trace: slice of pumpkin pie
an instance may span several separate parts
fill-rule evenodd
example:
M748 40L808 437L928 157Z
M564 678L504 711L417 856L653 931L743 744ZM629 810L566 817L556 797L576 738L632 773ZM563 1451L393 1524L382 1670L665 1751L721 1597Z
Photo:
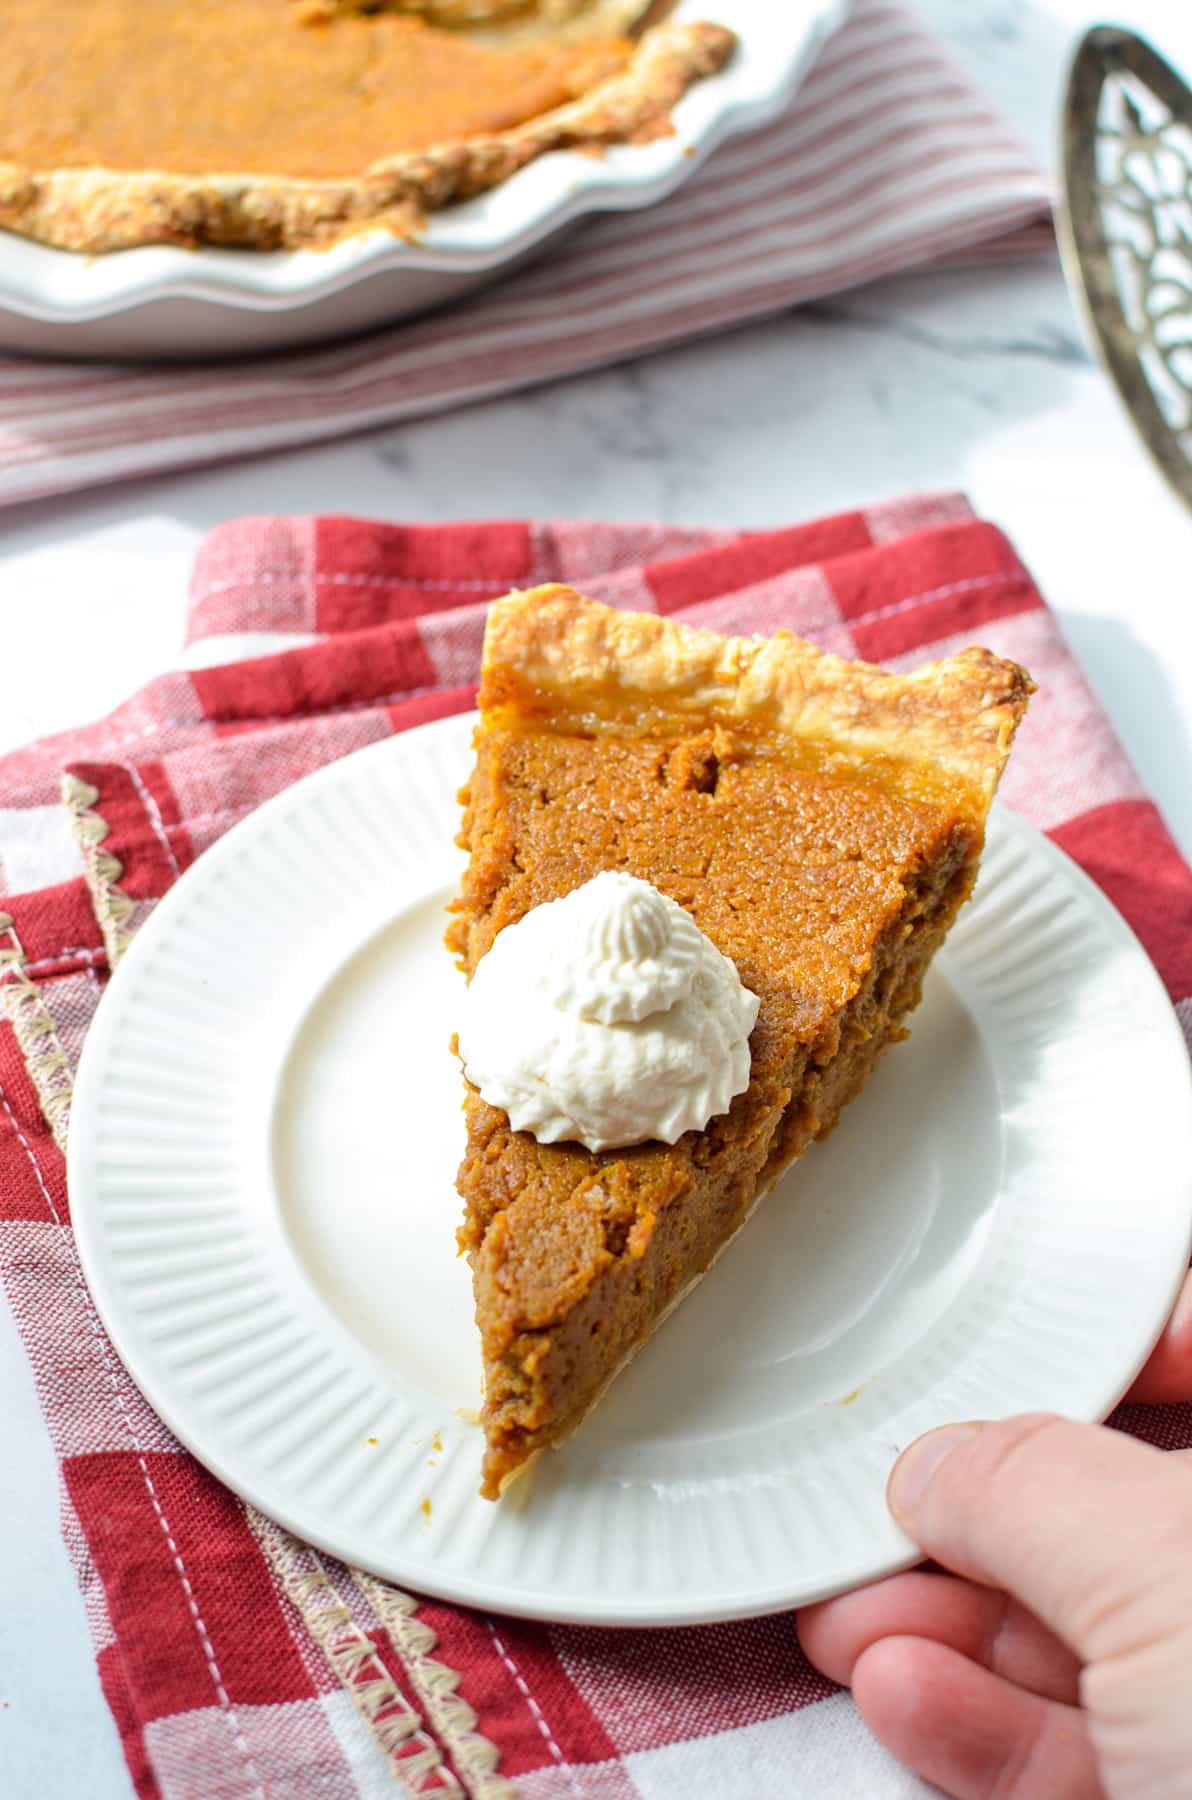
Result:
M554 585L508 596L489 610L473 771L465 792L462 843L471 856L447 939L471 981L459 1034L468 1142L457 1182L466 1207L459 1239L471 1262L484 1365L485 1497L493 1498L539 1451L566 1438L645 1339L709 1267L787 1165L831 1129L920 998L926 968L974 883L988 809L1033 685L1022 669L977 648L902 676L837 658L781 632L769 640L728 639L656 616L622 613Z

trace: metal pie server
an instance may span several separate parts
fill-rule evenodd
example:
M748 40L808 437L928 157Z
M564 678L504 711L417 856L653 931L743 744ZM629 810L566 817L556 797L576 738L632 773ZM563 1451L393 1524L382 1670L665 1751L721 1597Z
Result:
M1071 64L1062 116L1061 161L1063 196L1056 223L1068 285L1086 313L1095 344L1146 447L1176 492L1192 510L1192 90L1146 40L1114 26L1097 26L1084 37Z

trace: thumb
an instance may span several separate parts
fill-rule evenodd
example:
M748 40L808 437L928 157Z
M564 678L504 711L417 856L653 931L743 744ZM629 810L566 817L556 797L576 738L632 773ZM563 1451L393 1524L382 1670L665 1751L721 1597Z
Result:
M1192 1470L1184 1459L1167 1455L1111 1430L1036 1414L994 1423L947 1426L918 1439L900 1458L889 1479L888 1500L897 1522L930 1556L964 1577L1007 1591L1041 1619L1086 1662L1105 1660L1134 1642L1159 1640L1186 1628L1192 1613Z

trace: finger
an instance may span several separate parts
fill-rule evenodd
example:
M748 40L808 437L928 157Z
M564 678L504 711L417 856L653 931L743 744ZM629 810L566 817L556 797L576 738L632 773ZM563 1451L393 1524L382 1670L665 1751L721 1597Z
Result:
M1079 1699L1080 1662L1045 1626L1015 1601L1000 1592L951 1577L915 1571L894 1578L800 1612L798 1622L799 1637L810 1660L831 1679L850 1686L856 1661L875 1643L886 1637L914 1637L940 1644L1039 1696L1070 1704Z
M1018 1800L1100 1800L1103 1790L1080 1712L1028 1693L971 1662L952 1649L915 1638L888 1638L866 1650L854 1669L853 1693L858 1707L874 1735L901 1762L957 1800L985 1800L1013 1796Z
M1127 1396L1129 1400L1148 1403L1167 1403L1192 1401L1192 1275L1188 1275L1168 1326L1152 1355Z
M1154 1641L1171 1635L1192 1612L1192 1481L1187 1464L1116 1432L1040 1414L995 1423L945 1427L918 1440L897 1462L890 1480L888 1498L897 1521L927 1553L958 1574L1011 1593L1086 1661L1108 1656L1140 1634Z

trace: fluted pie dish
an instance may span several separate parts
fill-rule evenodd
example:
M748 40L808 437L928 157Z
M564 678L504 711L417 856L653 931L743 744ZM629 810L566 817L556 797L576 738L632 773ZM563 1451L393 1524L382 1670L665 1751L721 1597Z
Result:
M176 172L104 167L101 142L75 120L72 159L55 158L46 120L32 121L41 148L14 138L17 116L27 117L34 87L54 98L60 90L43 46L33 58L39 81L11 94L8 121L0 129L0 347L53 353L186 357L282 347L389 322L457 297L515 263L556 231L594 212L651 206L685 183L724 138L765 123L788 104L824 39L845 17L847 0L775 7L770 0L677 0L653 29L638 0L539 0L539 10L470 20L463 36L429 9L358 16L355 6L319 21L332 0L246 0L244 20L271 23L297 56L346 64L342 33L444 40L453 58L492 62L503 44L538 60L529 106L578 81L579 97L515 123L514 91L504 92L505 117L478 118L486 148L457 131L453 148L439 133L401 153L381 129L375 104L353 122L357 145L383 167L357 181L346 180L325 127L339 102L331 92L311 98L311 126L293 125L305 161L280 182L264 152L282 136L282 115L256 136L247 166L232 171L215 152L266 78L236 64L210 83L211 104L196 122L209 159L188 192ZM180 149L168 108L128 122L174 155ZM15 0L4 21L47 39L37 0ZM93 0L70 0L61 13L79 33L99 31ZM147 9L127 0L127 19L160 33L175 0ZM186 13L195 34L209 21L214 0L198 0ZM694 73L728 45L733 47L717 72ZM604 59L617 66L605 81L586 87ZM15 85L10 58L0 70L0 88ZM270 84L285 87L275 49ZM581 29L605 48L584 51ZM112 253L89 252L121 243L132 247Z

